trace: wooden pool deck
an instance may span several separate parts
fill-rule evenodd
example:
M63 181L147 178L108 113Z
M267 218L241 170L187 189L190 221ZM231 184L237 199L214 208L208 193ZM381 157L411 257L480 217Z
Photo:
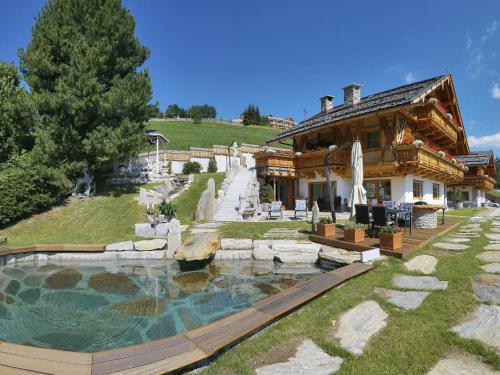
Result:
M206 359L238 342L250 334L260 329L310 300L352 278L370 270L372 266L367 264L356 263L316 276L284 291L268 297L239 312L213 322L203 327L175 336L118 349L92 353L78 353L0 342L0 374L69 374L73 375L86 374L160 374L180 369Z
M381 254L403 258L409 255L423 247L437 236L442 235L452 230L461 223L458 221L447 219L444 224L439 224L435 229L412 229L411 236L408 229L404 231L403 244L402 248L396 251L384 249L380 249ZM314 235L310 236L311 241L334 247L341 248L348 250L361 252L367 250L379 247L380 243L378 238L373 238L365 237L364 241L356 243L348 242L344 240L343 229L336 228L335 236L325 237Z

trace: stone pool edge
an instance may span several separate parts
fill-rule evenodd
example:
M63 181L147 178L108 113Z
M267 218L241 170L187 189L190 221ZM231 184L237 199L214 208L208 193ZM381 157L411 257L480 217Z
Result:
M354 263L349 265L314 277L286 290L258 301L250 307L210 323L205 326L174 336L126 347L99 352L83 353L36 347L0 341L0 373L33 373L46 372L56 374L106 374L163 373L177 370L210 358L219 351L238 342L243 338L330 289L373 268L370 264ZM4 247L0 248L0 256L28 253L47 252L104 252L106 245L37 245Z

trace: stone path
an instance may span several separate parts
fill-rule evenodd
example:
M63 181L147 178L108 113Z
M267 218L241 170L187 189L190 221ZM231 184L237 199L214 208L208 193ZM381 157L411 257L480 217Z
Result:
M438 243L434 243L433 246L435 248L449 250L465 250L469 248L469 246L467 245L462 244L458 243L442 242L436 242Z
M345 312L339 317L338 321L332 321L332 327L329 336L339 342L340 346L355 355L361 355L369 339L386 326L386 321L388 314L381 308L377 302L370 300L361 303L353 308Z
M457 237L453 238L449 238L448 237L447 242L456 243L466 243L470 242L471 239L469 238L464 238Z
M500 243L491 243L483 248L486 250L500 250Z
M473 276L473 284L475 295L478 300L482 302L487 302L495 304L500 304L500 275L484 274Z
M331 356L324 352L309 339L302 342L298 347L295 356L290 358L285 362L264 366L256 369L257 375L291 375L300 374L323 375L329 375L339 370L343 360L342 358L335 356Z
M477 257L476 258L484 262L489 263L495 263L500 262L500 252L498 251L484 251L475 256Z
M430 290L443 290L447 288L448 282L439 280L435 277L427 276L411 276L400 274L398 274L393 277L393 284L397 287L405 289Z
M487 305L481 304L470 314L465 319L462 323L452 328L452 331L458 333L461 337L478 340L494 348L500 354L500 306L492 305Z
M415 291L399 291L390 289L380 288L376 288L375 293L385 299L390 303L395 305L405 310L413 310L417 308L422 304L424 300L431 292Z
M473 356L469 355L459 355L453 354L441 359L426 375L498 375L499 373Z
M409 271L414 272L419 272L425 274L430 274L434 272L436 268L438 260L434 257L429 255L419 255L408 261L404 263L405 268Z
M485 271L489 273L500 273L500 263L487 263L489 264L482 265L481 268Z

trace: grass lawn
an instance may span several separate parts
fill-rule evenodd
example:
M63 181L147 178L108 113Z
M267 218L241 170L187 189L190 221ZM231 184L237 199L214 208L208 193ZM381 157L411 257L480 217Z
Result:
M254 126L246 126L246 127L223 124L211 123L194 124L189 121L170 122L162 121L150 121L148 128L160 131L170 142L167 148L175 150L189 150L190 147L206 147L210 148L214 145L228 145L234 140L239 144L244 143L261 145L277 134L279 130L268 127Z
M140 186L130 186L112 185L108 186L98 187L99 195L89 200L70 199L63 205L54 208L42 214L31 217L1 231L0 236L7 236L8 244L15 245L38 243L76 243L80 244L109 243L134 239L134 223L146 222L144 206L139 206L136 200ZM180 195L174 202L178 209L177 216L182 224L191 224L194 216L199 198L203 190L205 190L208 178L214 177L217 189L225 176L221 173L196 175L194 182L188 191Z
M468 207L470 208L466 208L459 210L450 210L445 212L445 216L450 216L450 217L454 216L471 217L476 216L485 210L486 210L486 208ZM439 218L442 211L438 212L438 216Z
M263 358L280 357L282 362L287 359L280 354L289 351L289 343L301 338L309 337L325 351L331 355L339 355L344 358L344 363L336 375L413 374L426 374L442 357L451 352L467 352L478 356L484 361L500 370L500 357L492 350L473 340L462 339L449 329L461 321L478 303L474 297L471 282L471 276L483 273L475 256L488 241L483 236L471 240L471 249L455 256L440 256L437 270L433 276L449 282L448 289L432 292L418 309L411 311L400 310L379 297L373 292L375 287L393 288L391 281L393 274L405 272L402 260L392 258L376 263L374 270L349 281L341 288L333 289L284 318L269 326L222 355L209 366L201 374L254 374L254 369ZM362 356L354 356L333 343L327 336L332 325L331 321L338 318L339 314L366 300L376 300L388 314L387 326L370 340ZM431 244L417 252L413 256L429 252ZM294 354L293 349L289 356Z
M310 221L284 222L274 221L264 222L244 222L242 223L236 222L225 224L219 228L222 238L240 238L265 239L264 234L268 231L275 228L292 229L296 229L303 233L303 239L307 239L311 230L311 225Z

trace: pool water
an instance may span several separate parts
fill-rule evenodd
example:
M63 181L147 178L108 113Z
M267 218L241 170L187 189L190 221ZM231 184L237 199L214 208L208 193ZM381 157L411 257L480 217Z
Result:
M92 352L117 348L175 335L204 325L245 308L265 297L279 292L313 276L320 271L313 268L303 273L280 268L269 262L246 261L214 263L198 271L181 272L176 262L168 261L158 262L128 262L68 265L45 264L41 265L21 265L0 267L0 339L9 342L71 351Z

